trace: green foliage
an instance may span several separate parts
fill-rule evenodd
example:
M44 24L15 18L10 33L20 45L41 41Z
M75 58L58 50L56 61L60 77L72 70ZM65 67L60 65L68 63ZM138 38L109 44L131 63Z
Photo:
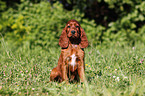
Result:
M0 12L5 10L6 8L6 3L5 2L0 0Z
M90 22L86 19L82 19L83 15L77 10L68 11L64 10L62 5L59 3L58 2L51 6L50 3L46 2L42 2L38 4L34 4L29 2L24 2L18 6L18 10L10 9L7 12L3 13L3 22L1 23L2 29L1 27L2 32L5 37L5 39L13 40L19 45L20 43L20 45L26 42L28 42L32 45L31 46L35 45L39 45L43 47L44 48L46 48L50 46L56 46L58 43L58 39L60 35L62 30L65 26L66 22L71 19L75 19L79 21L81 24L83 28L85 28L86 33L90 32L95 33L95 24L92 20L92 22ZM93 38L90 36L88 36L88 38ZM93 35L95 34L91 34L89 35ZM7 22L4 21L8 20L7 21Z
M113 44L117 43L116 42L116 41L120 43L122 44L120 45L126 44L124 43L128 44L132 44L136 42L137 41L141 41L145 42L143 36L144 38L145 29L144 31L144 26L140 26L142 27L140 29L139 27L141 27L136 24L139 23L141 23L145 21L145 9L144 11L145 6L145 2L143 2L140 4L135 6L135 7L132 12L129 13L121 17L121 18L114 22L112 22L109 24L109 28L106 31L103 36L104 43L108 44L108 41L113 42L111 41L115 42Z
M53 7L49 2L45 1L41 1L40 3L33 3L29 1L25 1L21 2L16 9L10 8L6 11L2 13L0 24L0 30L6 41L17 46L28 44L32 47L36 46L40 46L46 49L51 46L57 46L58 44L58 40L62 30L65 26L66 22L71 19L75 19L79 21L82 27L85 31L87 35L90 45L94 45L94 46L102 44L106 46L110 45L111 44L113 45L117 43L121 45L127 44L131 44L132 45L137 41L145 42L144 35L145 30L144 26L145 18L145 1L140 2L140 1L133 2L129 0L125 1L115 1L111 2L110 0L105 0L104 2L108 3L111 9L115 8L116 13L117 12L121 12L118 16L120 17L115 21L109 23L107 27L97 24L95 24L94 20L89 20L85 18L84 17L84 13L79 12L79 9L74 9L79 7L75 7L72 11L68 11L63 8L63 5L57 2L53 4ZM130 6L130 7L129 11L126 10L124 4L126 4ZM73 2L77 4L78 0ZM117 9L116 6L121 6ZM101 0L97 2L102 2ZM123 7L123 9L119 8ZM70 3L72 2L67 2Z

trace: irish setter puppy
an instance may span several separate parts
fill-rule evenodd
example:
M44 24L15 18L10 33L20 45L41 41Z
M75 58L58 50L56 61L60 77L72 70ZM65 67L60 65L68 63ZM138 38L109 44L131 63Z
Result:
M59 40L59 44L61 47L61 53L59 58L57 67L54 68L51 72L50 77L50 81L57 81L61 82L64 81L68 82L69 78L68 77L68 65L72 65L74 66L74 69L69 69L72 71L70 72L74 72L72 76L71 75L71 79L74 79L76 74L74 74L76 71L77 69L77 72L82 82L83 80L84 82L84 71L85 67L84 62L84 47L85 49L88 45L88 41L86 35L84 31L85 30L81 28L80 24L76 20L72 19L73 20L69 20L66 25L62 32ZM81 60L81 64L74 64L78 62L74 61L76 62L72 61L74 63L70 64L69 63L69 61L68 63L70 56L70 55L72 56L70 57L74 59L75 57L75 60L80 60L78 61L80 63ZM75 51L77 54L71 55L71 54L73 52L72 49L75 50ZM77 67L77 68L75 67L76 65ZM70 67L72 68L72 66Z

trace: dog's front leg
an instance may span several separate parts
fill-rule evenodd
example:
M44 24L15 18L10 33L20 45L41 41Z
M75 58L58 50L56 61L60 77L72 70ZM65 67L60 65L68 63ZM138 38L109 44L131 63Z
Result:
M84 82L85 78L85 67L83 59L81 59L78 66L78 74L80 78L81 82Z
M62 73L62 79L64 82L65 80L67 84L68 83L68 79L67 72L68 71L67 68L68 67L63 61L62 67L61 65Z
M81 82L84 82L85 78L84 67L83 66L79 66L78 71L78 72Z

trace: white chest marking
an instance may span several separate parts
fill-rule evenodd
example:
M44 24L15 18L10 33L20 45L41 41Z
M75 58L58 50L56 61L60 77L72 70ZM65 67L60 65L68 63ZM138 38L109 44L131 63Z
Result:
M70 62L71 66L73 66L73 71L74 69L75 64L76 66L76 58L77 58L75 54L74 54L69 57L73 58L71 60L71 64Z

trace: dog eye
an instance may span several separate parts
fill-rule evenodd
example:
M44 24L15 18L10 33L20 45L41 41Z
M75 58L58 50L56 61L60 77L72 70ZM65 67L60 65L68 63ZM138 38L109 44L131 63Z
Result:
M76 26L76 28L79 28L79 26Z
M70 26L67 27L70 28Z

